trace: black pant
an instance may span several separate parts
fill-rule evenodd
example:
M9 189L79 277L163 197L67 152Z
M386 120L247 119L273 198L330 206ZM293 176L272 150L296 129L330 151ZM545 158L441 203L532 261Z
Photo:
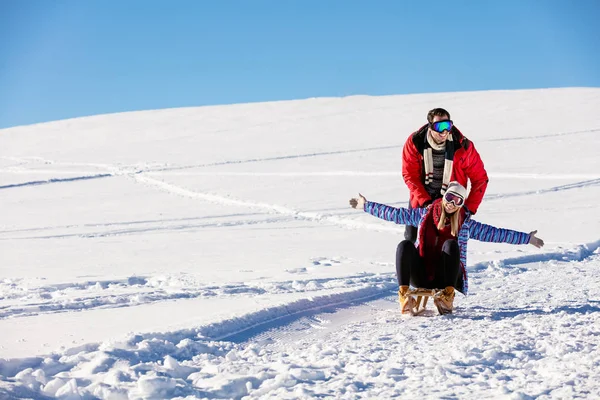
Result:
M408 240L401 241L397 247L396 260L396 266L398 282L400 286L405 285L411 285L417 288L438 289L442 289L448 286L452 286L458 289L462 288L462 279L459 279L460 261L460 253L458 244L456 240L448 240L444 242L439 264L436 266L434 279L429 281L425 269L424 261L412 242Z

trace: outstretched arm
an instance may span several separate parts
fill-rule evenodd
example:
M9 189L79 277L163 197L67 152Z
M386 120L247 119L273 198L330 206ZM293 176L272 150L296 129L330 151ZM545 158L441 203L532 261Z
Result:
M378 218L404 225L418 226L422 217L427 210L423 208L408 209L406 208L396 208L382 204L367 201L363 195L359 193L359 197L350 199L349 203L354 208L363 210Z
M469 236L474 239L487 242L506 243L518 245L519 244L531 244L540 249L544 244L543 240L535 236L538 230L527 233L502 228L498 228L472 220L469 230Z

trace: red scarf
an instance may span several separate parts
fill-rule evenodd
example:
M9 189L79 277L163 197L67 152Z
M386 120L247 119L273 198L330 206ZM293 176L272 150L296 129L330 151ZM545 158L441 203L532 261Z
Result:
M451 239L457 239L451 232L450 218L446 218L446 224L442 230L438 230L438 226L442 211L442 199L437 199L430 206L421 225L419 232L419 255L423 257L426 270L427 280L432 281L435 277L436 266L440 262L441 256L441 252L444 242ZM464 207L457 212L460 212L459 227L462 225L465 215Z

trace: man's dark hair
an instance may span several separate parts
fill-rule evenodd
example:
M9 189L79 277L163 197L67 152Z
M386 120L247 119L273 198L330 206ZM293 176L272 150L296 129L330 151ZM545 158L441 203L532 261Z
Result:
M427 119L430 124L433 122L434 117L438 116L439 117L444 117L448 119L451 119L449 112L442 108L435 108L431 110L430 110L427 115Z

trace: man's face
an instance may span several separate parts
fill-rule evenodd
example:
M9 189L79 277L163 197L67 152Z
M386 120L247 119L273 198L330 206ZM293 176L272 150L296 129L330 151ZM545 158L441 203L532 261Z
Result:
M430 128L428 128L429 132L433 139L435 143L442 145L447 139L449 134L451 134L446 130L445 130L441 133L437 132ZM433 121L434 123L440 121L447 120L449 116L434 116Z

